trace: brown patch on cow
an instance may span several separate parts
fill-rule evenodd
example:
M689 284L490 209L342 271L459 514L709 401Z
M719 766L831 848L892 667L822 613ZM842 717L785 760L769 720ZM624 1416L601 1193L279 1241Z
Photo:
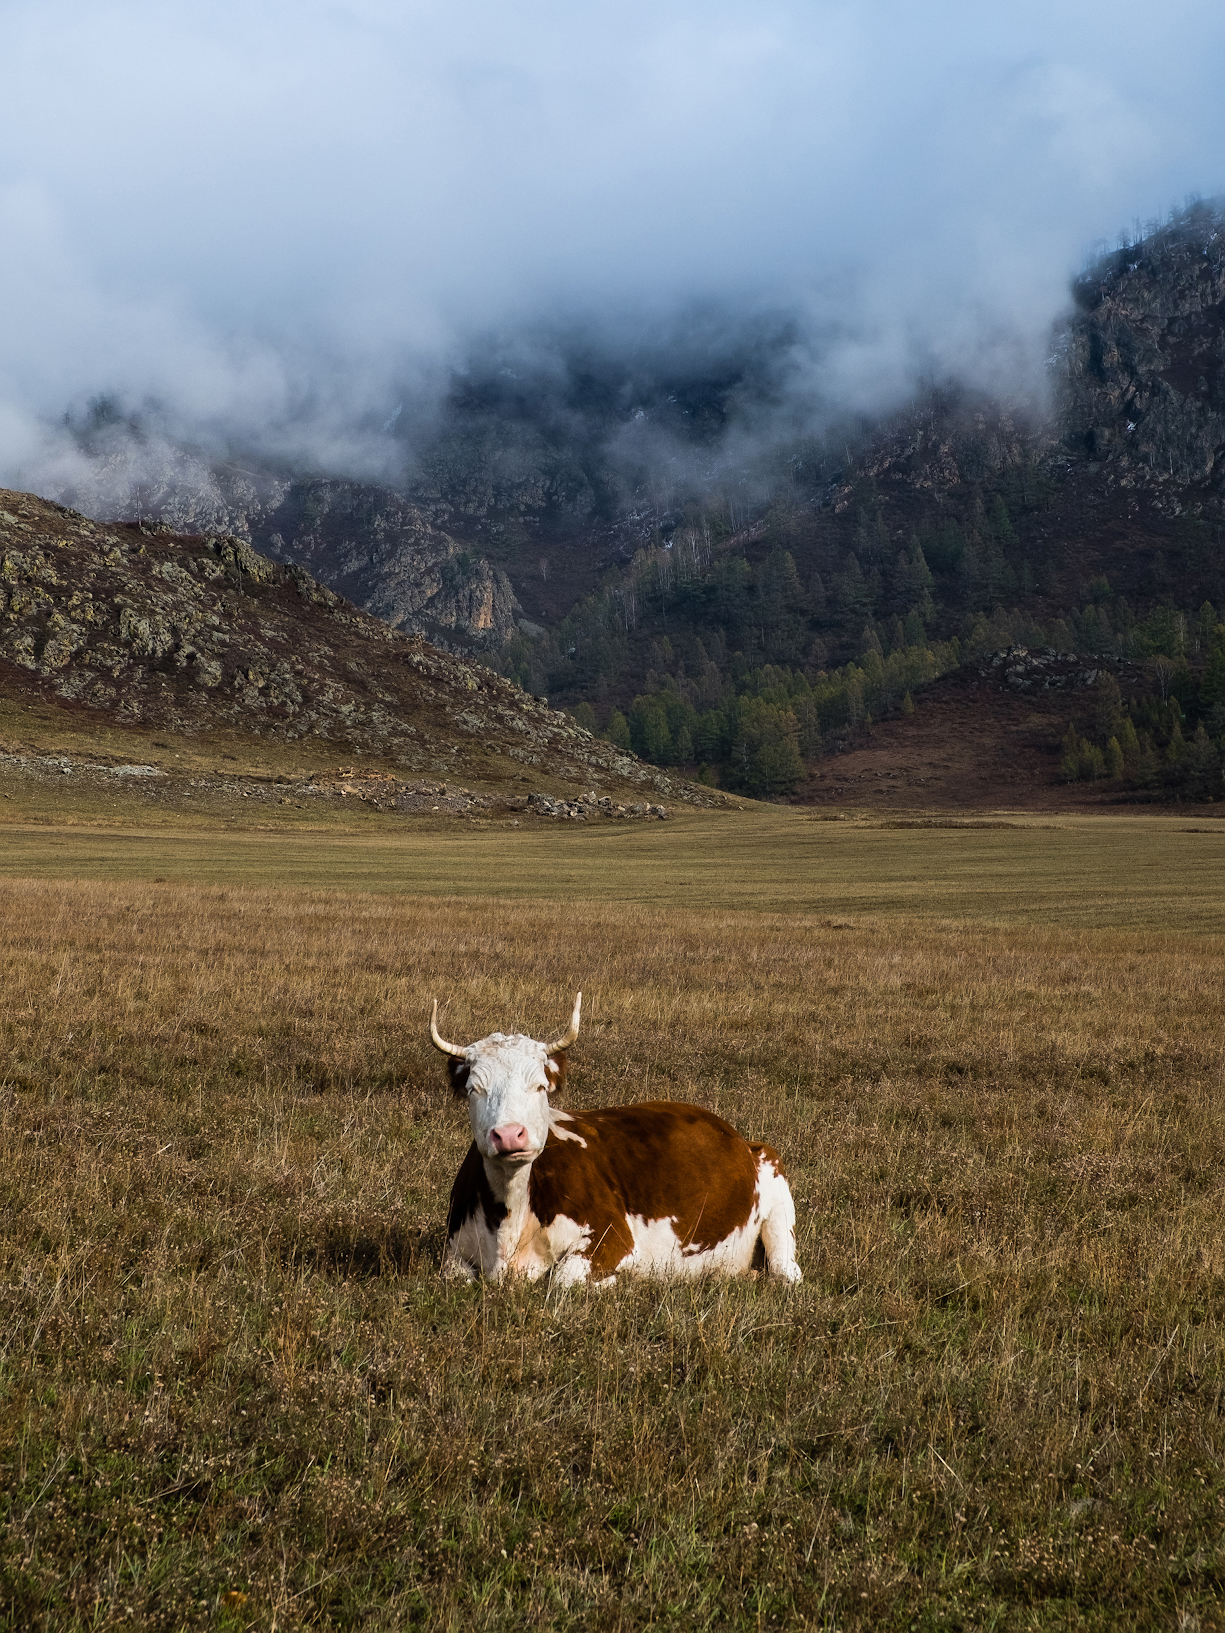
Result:
M778 1152L772 1147L766 1144L757 1142L749 1142L749 1148L753 1155L755 1168L763 1157L770 1162L779 1177L786 1178L786 1172Z
M631 1214L650 1220L672 1218L680 1241L697 1252L711 1249L748 1224L756 1197L757 1163L754 1151L737 1131L708 1110L687 1104L653 1102L573 1114L565 1129L587 1141L586 1150L571 1141L559 1142L552 1133L530 1171L529 1200L533 1213L545 1227L562 1214L591 1230L590 1261L594 1280L610 1274L634 1246L626 1219Z
M546 1059L545 1067L550 1100L559 1098L565 1092L568 1070L568 1058L565 1052L549 1055Z
M447 1062L448 1075L453 1094L460 1099L465 1099L468 1092L468 1081L472 1065L466 1060L452 1055Z
M469 1218L474 1216L479 1205L489 1230L495 1233L508 1213L507 1208L495 1198L489 1183L478 1147L472 1142L452 1186L447 1225L447 1239L452 1238Z

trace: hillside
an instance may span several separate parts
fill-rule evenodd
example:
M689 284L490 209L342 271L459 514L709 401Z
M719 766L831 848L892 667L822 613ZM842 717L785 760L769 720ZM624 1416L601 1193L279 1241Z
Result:
M190 451L144 435L102 399L95 403L90 421L77 429L83 468L54 496L93 518L150 521L182 534L228 535L242 540L267 556L309 568L338 592L395 627L444 639L455 636L478 646L500 641L513 631L519 607L505 572L427 520L421 508L389 488L349 481L292 477L275 471L207 461Z
M1189 797L1182 747L1202 731L1194 788L1225 796L1216 776L1225 742L1225 555L1222 550L1225 431L1225 218L1219 205L1197 204L1102 259L1074 284L1067 320L1055 338L1051 402L1045 406L932 385L888 421L798 432L784 414L789 332L784 324L619 360L563 336L541 362L498 350L463 373L430 423L406 422L403 488L213 466L127 438L104 410L80 433L98 482L75 502L98 511L122 509L124 459L146 474L128 489L129 507L196 531L224 531L327 584L370 611L547 696L623 749L740 792L769 797L818 788L818 769L945 674L1016 644L1131 665L1124 711L1137 746L1112 784L1120 797ZM1046 740L1042 777L1058 775L1062 737ZM1090 744L1105 758L1112 734Z
M1097 681L1107 674L1123 688L1140 688L1144 678L1131 666L1097 659L1098 668L1074 659L1013 649L976 664L964 664L920 692L912 714L897 714L873 724L842 751L816 762L791 799L833 812L869 809L902 814L1019 811L1054 813L1118 808L1121 790L1107 779L1067 779L1061 772L1062 745L1069 729L1095 737L1100 698Z
M8 761L46 769L22 724L88 744L120 733L125 758L142 738L156 751L212 745L258 742L277 765L318 773L347 761L349 791L397 809L436 808L448 785L471 784L464 798L523 806L528 796L593 794L588 815L600 816L599 796L616 806L667 797L708 801L709 797L617 750L491 671L437 651L350 604L298 566L273 562L236 537L176 535L164 527L108 526L29 495L0 491L0 698L8 703Z

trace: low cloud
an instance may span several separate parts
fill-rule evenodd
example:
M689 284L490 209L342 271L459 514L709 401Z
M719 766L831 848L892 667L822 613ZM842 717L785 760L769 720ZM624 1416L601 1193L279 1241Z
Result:
M133 0L11 0L6 10L6 95L0 110L0 481L53 489L81 456L62 420L86 423L90 401L106 395L169 444L374 475L391 473L403 450L392 417L408 396L416 426L452 367L482 350L480 336L592 331L627 352L677 328L691 309L726 312L729 325L779 312L795 325L788 376L797 412L872 411L896 401L920 373L952 373L997 389L1032 385L1070 276L1093 241L1223 181L1225 14L1215 5L1173 0L1154 29L1151 9L1124 3L905 6L897 3L549 3L226 0L192 10Z

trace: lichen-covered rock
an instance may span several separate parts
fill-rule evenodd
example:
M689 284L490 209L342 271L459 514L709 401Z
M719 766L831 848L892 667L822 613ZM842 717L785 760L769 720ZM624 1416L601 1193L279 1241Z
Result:
M223 564L240 577L244 576L258 584L270 584L273 580L273 564L254 550L248 541L237 537L206 538L206 543Z
M175 643L173 631L165 618L155 610L142 610L128 604L120 606L119 633L120 639L129 645L134 656L146 658L160 658L172 650Z

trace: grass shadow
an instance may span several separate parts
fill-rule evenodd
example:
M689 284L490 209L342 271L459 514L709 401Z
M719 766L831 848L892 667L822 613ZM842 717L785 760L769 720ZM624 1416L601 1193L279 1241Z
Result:
M435 1275L440 1271L446 1235L442 1221L417 1227L382 1221L374 1222L349 1218L318 1221L311 1230L283 1243L278 1256L286 1267L296 1271L311 1270L332 1279L359 1280L394 1276Z

